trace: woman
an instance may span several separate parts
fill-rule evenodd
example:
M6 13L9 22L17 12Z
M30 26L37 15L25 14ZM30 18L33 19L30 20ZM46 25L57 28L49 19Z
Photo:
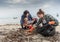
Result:
M24 18L27 17L29 19L27 20L31 22L32 21L33 21L32 24L35 24L36 22L36 20L32 18L32 17L28 10L25 10L23 13L22 17L21 18L21 25L23 29L26 29L26 27L23 27L24 22Z
M39 21L37 23L37 28L36 28L38 33L42 34L44 36L53 36L55 33L55 27L58 26L58 20L56 19L52 16L47 14L46 16L43 10L42 12L41 8L37 13L38 18L39 16Z

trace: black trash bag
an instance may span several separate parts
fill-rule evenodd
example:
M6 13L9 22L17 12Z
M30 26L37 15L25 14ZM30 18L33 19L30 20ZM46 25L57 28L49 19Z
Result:
M49 37L47 36L53 36L55 33L55 28L50 27L52 26L49 26L45 27L37 27L36 29L37 33L41 34L41 35Z
M55 28L50 28L46 30L45 30L42 32L40 33L44 36L48 36L46 37L50 36L54 36L55 32Z

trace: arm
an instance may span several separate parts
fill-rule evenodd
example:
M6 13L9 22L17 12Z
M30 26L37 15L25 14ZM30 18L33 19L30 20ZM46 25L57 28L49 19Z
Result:
M54 16L49 16L50 20L49 24L53 25L54 26L58 26L58 20L53 17Z
M33 18L30 14L29 16L29 20L32 20Z
M21 17L20 23L23 24L24 18L23 14Z
M38 28L39 25L42 21L40 18L36 25Z

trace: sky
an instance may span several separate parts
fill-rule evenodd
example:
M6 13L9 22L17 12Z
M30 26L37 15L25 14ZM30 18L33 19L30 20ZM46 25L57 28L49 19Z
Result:
M29 10L30 14L34 17L38 17L37 16L36 14L39 9L41 9L46 13L44 14L49 14L55 17L55 18L60 19L60 0L0 0L0 19L3 19L16 17L20 18L24 11L25 10ZM58 14L59 14L59 17L55 16Z

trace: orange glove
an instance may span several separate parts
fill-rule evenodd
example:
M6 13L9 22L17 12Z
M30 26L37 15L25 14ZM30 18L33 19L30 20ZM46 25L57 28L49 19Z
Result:
M34 29L32 25L30 25L29 28L28 32L32 32Z
M50 21L49 24L53 24L51 25L55 24L55 21Z
M35 29L33 28L32 28L28 31L31 32Z

